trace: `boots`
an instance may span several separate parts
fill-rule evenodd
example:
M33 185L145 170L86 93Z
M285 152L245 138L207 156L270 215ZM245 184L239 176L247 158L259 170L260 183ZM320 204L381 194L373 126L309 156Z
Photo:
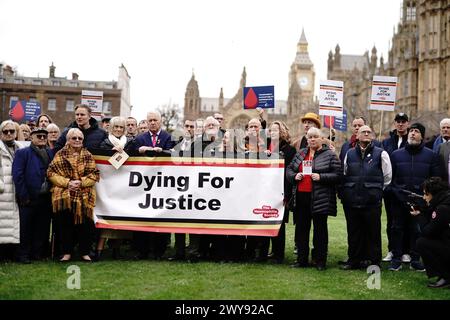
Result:
M92 261L96 261L96 262L101 260L102 250L96 250L95 255L92 257L90 257L94 260Z

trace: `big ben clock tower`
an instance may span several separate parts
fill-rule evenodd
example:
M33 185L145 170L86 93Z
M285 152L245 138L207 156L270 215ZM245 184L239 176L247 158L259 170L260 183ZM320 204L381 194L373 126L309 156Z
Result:
M295 59L291 66L289 74L289 80L288 113L288 124L291 129L291 134L295 136L298 132L300 119L306 112L318 112L314 107L314 101L315 75L314 66L309 56L308 45L304 30L303 30L299 41L297 45L297 51Z
M302 92L302 96L311 102L312 102L314 93L314 89L315 75L314 66L309 56L308 49L308 42L307 42L304 30L302 30L301 37L297 45L297 51L295 60L291 66L289 81L289 86L290 88L295 80L297 82Z

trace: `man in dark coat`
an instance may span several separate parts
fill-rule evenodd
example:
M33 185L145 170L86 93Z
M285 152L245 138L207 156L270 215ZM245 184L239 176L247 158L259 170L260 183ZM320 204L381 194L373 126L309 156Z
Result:
M404 148L394 151L391 157L392 169L393 169L392 190L395 197L392 208L393 215L392 238L392 243L393 257L389 269L396 272L402 268L402 263L401 259L404 239L405 229L409 227L409 233L411 264L410 268L417 271L425 271L424 267L420 262L420 257L416 249L416 241L419 236L418 227L416 221L411 218L408 202L408 195L404 190L419 194L423 194L421 186L426 179L440 176L438 157L432 150L425 147L423 142L425 134L425 127L419 123L414 123L409 130L407 143Z
M408 132L409 122L408 116L404 113L398 113L394 119L395 126L395 130L390 132L390 137L382 141L382 148L388 153L389 158L394 151L404 147L406 145ZM387 221L386 230L388 242L388 253L382 261L392 261L391 229L392 231L392 210L391 208L393 199L393 195L389 186L384 189L383 195ZM409 246L405 242L403 252L409 252Z
M66 136L68 131L72 128L77 128L81 130L84 136L83 145L85 147L88 149L95 149L99 148L100 144L103 140L107 138L107 132L98 126L98 121L91 117L91 109L88 105L82 104L78 104L75 108L75 121L68 126L62 133L55 145L53 152L55 153L64 147L66 143Z
M12 173L16 191L16 196L19 205L20 225L20 243L17 255L18 262L29 264L33 260L40 260L46 253L44 252L48 247L51 214L52 210L50 194L50 189L46 177L47 170L52 158L52 154L50 150L46 148L47 140L47 130L43 128L35 128L31 133L31 143L29 147L17 150L13 163Z
M139 135L134 141L135 151L142 155L149 153L155 153L159 155L164 153L170 156L170 151L175 145L171 135L167 132L161 129L161 113L152 111L147 113L147 120L149 128L148 132ZM134 235L139 254L134 257L138 260L146 259L150 251L150 241L153 245L154 258L159 261L165 253L168 242L170 239L170 234L165 233L147 232L135 232Z
M346 215L348 238L348 261L340 268L346 270L365 268L370 265L380 265L381 259L381 210L383 190L386 186L390 184L392 176L392 170L389 156L386 151L373 145L372 140L372 130L367 126L362 126L358 132L358 142L355 148L349 150L344 160L344 170L343 199L346 207L345 211Z

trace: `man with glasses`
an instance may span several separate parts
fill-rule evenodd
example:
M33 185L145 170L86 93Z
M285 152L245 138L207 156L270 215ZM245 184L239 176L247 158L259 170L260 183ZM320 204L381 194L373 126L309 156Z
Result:
M97 120L91 117L91 109L88 105L82 104L78 104L75 108L75 121L70 124L62 133L55 145L54 153L55 153L64 147L66 143L66 136L69 130L73 128L77 128L81 130L84 136L83 147L90 149L97 149L102 141L107 138L108 135L106 131L99 127Z
M347 270L365 268L371 265L380 265L381 259L381 212L383 189L390 184L392 177L392 169L390 159L387 152L373 144L373 133L370 127L362 125L357 132L357 145L348 151L344 159L344 177L342 195L346 210L346 217L348 237L348 260L340 269Z
M20 243L17 254L17 261L23 263L27 264L34 260L40 260L49 253L44 251L48 248L50 225L52 210L50 191L50 187L46 177L47 170L52 158L52 153L47 147L47 139L48 133L45 128L35 128L31 133L31 142L30 146L17 151L13 163L12 172L19 209L20 221Z

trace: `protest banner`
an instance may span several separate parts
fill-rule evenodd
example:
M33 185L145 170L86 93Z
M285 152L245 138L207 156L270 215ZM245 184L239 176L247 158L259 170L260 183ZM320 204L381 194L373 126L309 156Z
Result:
M248 109L265 108L275 108L274 86L262 86L260 87L244 87L244 109Z
M103 109L103 93L102 91L98 91L82 90L81 103L84 104L88 105L91 109L92 111L91 116L97 120L98 122L99 120L100 122Z
M343 112L343 116L341 117L324 117L324 127L327 128L333 128L339 131L347 132L347 113L345 109Z
M236 235L276 236L283 219L283 193L284 159L267 160L247 159L197 158L139 157L130 157L117 171L109 162L109 156L95 155L96 163L100 173L100 181L96 184L97 202L94 210L96 226L100 228L171 233L215 234Z
M371 101L370 105L369 110L390 111L394 111L395 109L396 92L397 84L397 77L374 76L373 78L371 96Z
M39 102L34 101L20 100L16 100L11 103L10 118L14 121L18 122L25 121L36 120L41 113L41 106Z
M343 111L343 87L344 85L342 81L325 80L320 82L319 105L319 115L327 116L331 116L342 117Z

